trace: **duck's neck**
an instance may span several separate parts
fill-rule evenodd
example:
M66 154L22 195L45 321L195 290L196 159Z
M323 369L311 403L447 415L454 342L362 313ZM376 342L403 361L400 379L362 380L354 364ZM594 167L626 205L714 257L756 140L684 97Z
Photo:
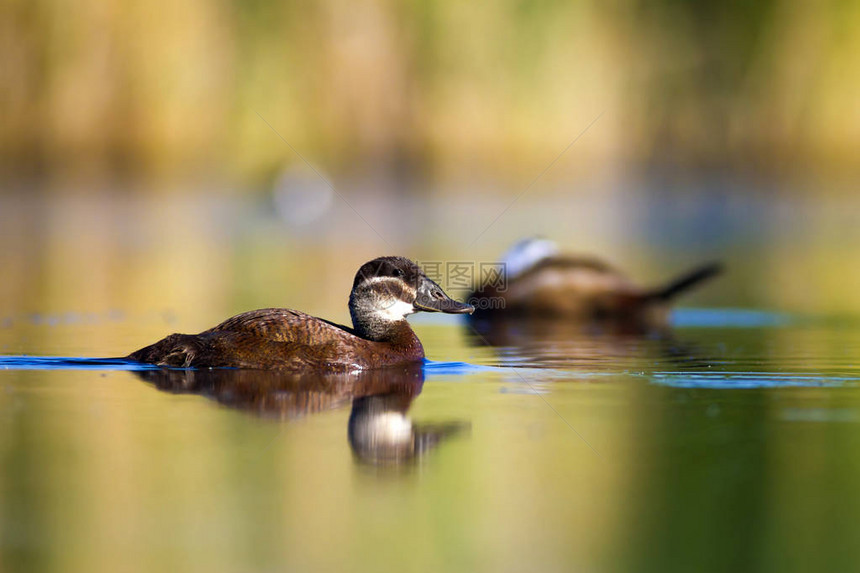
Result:
M349 307L355 333L359 336L368 340L390 343L399 346L421 349L421 344L414 332L405 318L394 320L383 316L354 298L351 298Z

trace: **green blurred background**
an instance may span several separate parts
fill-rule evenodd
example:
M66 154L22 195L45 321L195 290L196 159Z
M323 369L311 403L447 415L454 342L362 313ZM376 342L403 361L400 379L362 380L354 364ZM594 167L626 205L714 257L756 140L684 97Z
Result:
M504 179L532 178L594 117L605 110L599 126L565 163L581 172L653 167L737 169L754 174L858 174L856 152L860 138L860 4L854 2L799 3L794 1L732 2L496 2L471 6L458 2L230 2L226 1L74 2L5 0L2 21L2 150L4 170L11 174L75 176L132 175L207 178L254 182L295 158L290 149L274 140L259 113L299 150L333 172L353 175L381 172L424 181L478 175Z
M0 286L1 310L37 312L188 309L206 316L256 305L284 304L345 317L344 302L351 275L361 262L385 252L427 260L493 260L511 241L538 233L557 239L569 250L597 253L617 263L643 282L657 283L705 258L727 259L731 274L690 302L707 305L768 307L829 315L860 311L857 177L860 173L860 2L499 2L475 5L457 2L128 2L4 1L0 21L0 157L2 261L8 277Z

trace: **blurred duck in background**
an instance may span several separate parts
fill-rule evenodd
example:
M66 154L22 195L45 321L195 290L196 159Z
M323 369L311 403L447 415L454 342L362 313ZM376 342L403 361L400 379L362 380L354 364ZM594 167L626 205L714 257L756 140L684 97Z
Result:
M622 272L597 259L562 253L555 242L541 238L529 238L516 243L502 258L506 280L478 285L468 300L476 308L474 319L478 321L533 319L542 321L563 321L570 324L604 326L611 330L628 333L645 332L668 327L670 306L676 296L723 271L720 263L708 263L657 288L644 288L636 285Z

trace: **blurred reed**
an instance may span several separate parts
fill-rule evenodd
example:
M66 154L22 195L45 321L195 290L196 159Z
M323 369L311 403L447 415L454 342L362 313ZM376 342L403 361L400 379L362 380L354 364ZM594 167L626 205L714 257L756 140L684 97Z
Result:
M860 133L860 32L860 3L734 2L496 2L489 6L455 2L325 1L318 3L210 0L131 2L6 0L0 13L0 118L0 169L6 177L84 178L104 176L226 178L247 185L269 180L281 166L298 160L259 118L264 117L294 147L330 172L391 177L396 181L490 177L521 181L534 176L602 111L601 123L563 164L569 177L620 169L737 169L754 175L803 173L856 176Z

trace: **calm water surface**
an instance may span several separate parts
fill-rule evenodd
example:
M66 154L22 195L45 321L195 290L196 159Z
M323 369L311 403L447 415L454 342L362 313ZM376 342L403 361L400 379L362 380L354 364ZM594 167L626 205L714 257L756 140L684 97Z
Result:
M471 328L448 317L416 317L415 325L431 359L421 368L325 377L298 377L275 373L136 370L129 364L55 358L102 355L105 347L132 349L140 340L132 317L9 317L0 331L0 558L0 571L182 571L317 570L350 571L728 571L850 570L860 559L860 455L860 324L753 311L709 309L677 311L673 335L659 338L578 332L558 327Z
M857 194L749 193L729 182L697 194L665 195L616 187L553 195L546 186L533 190L504 212L519 191L494 198L451 192L430 200L350 191L349 200L361 217L339 200L320 218L287 222L268 195L213 195L207 187L188 194L80 193L0 194L0 520L0 571L120 572L369 571L845 571L860 563L860 367L860 322L821 316L859 316ZM595 253L626 269L640 284L657 284L706 260L725 260L728 273L681 301L692 308L677 312L672 336L643 337L536 324L468 328L452 317L418 315L412 320L431 360L422 367L349 376L299 377L269 373L141 370L121 361L92 361L85 358L122 356L171 332L197 332L243 310L283 305L342 322L355 269L379 254L403 254L422 261L493 261L512 241L539 230L575 252ZM733 306L786 311L723 310Z

